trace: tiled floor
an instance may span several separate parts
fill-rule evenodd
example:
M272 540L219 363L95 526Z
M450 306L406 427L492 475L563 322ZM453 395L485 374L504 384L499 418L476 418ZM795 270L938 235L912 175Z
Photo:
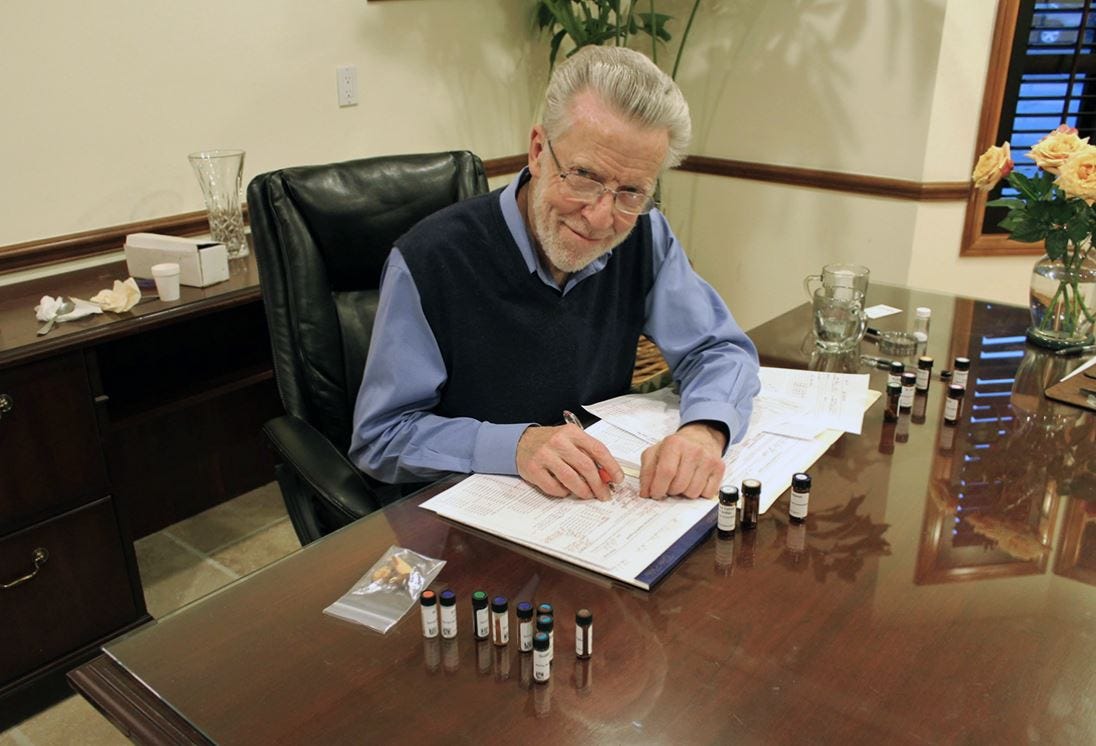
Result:
M137 541L135 546L148 612L158 618L298 549L299 543L289 521L277 485L271 483ZM0 746L18 746L128 744L128 740L79 696L73 696L6 731L0 732Z

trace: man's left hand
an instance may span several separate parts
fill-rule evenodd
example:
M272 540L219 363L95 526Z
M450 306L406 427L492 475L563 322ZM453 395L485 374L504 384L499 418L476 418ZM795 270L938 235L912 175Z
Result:
M676 432L644 451L641 461L640 484L639 495L659 499L669 496L699 497L714 498L718 493L724 470L724 464L721 457L727 438L720 428L701 422L693 422L683 426Z

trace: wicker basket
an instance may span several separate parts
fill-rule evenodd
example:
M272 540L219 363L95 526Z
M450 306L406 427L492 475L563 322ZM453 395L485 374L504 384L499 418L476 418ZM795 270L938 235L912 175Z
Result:
M656 390L670 384L672 379L668 365L658 348L653 342L646 337L641 335L638 342L635 366L633 372L630 390L634 393L644 393Z

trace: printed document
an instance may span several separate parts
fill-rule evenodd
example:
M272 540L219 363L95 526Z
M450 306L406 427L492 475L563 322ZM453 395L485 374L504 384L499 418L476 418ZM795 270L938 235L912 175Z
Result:
M638 576L684 534L716 508L712 500L675 498L658 501L639 498L637 480L629 478L609 502L547 497L519 478L476 473L421 505L443 516L573 563L633 584Z

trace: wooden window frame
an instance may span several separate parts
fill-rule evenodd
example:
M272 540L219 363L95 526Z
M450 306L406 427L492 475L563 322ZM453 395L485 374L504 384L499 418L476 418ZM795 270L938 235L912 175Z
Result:
M1008 75L1022 0L998 0L995 28L987 72L975 153L980 154L998 142L1001 117L1008 80ZM1012 240L1007 233L983 233L987 194L971 187L968 199L960 250L960 257L995 256L1037 256L1046 252L1043 243L1029 243Z

